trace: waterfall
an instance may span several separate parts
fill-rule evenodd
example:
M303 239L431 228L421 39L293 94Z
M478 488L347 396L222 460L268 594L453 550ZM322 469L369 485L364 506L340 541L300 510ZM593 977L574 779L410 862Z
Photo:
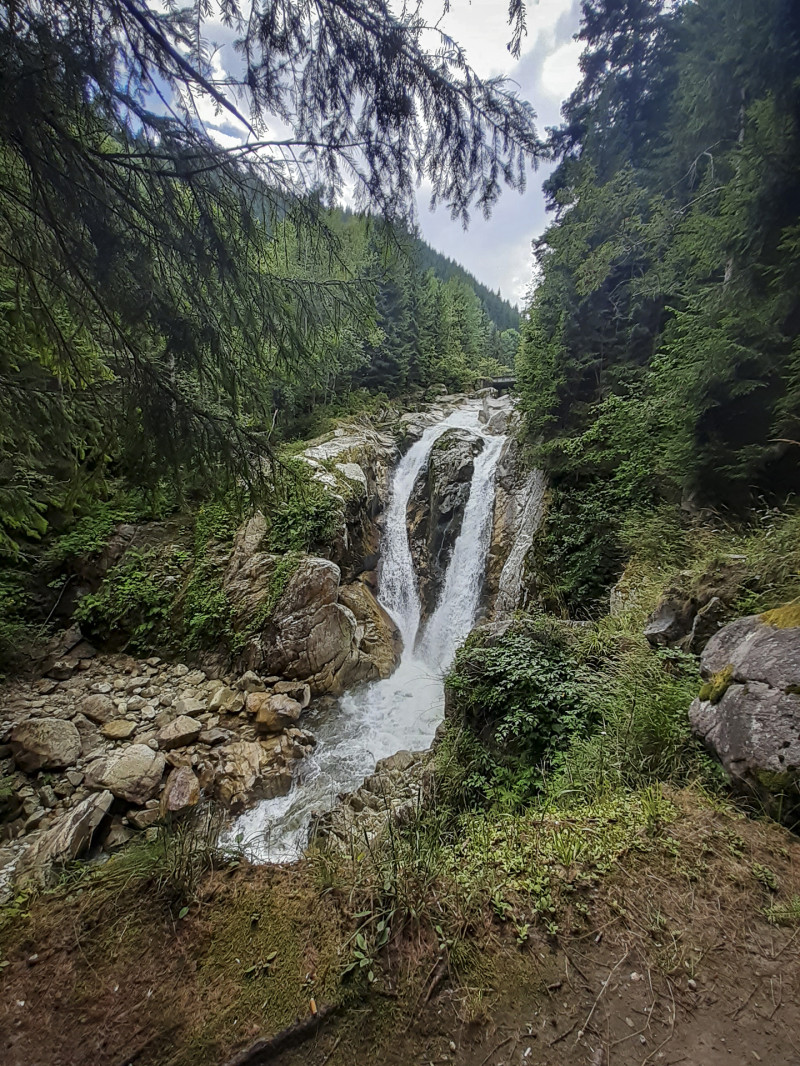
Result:
M366 684L342 696L337 705L303 721L314 732L318 746L304 761L287 796L262 802L236 820L230 837L240 840L255 861L286 862L300 857L305 847L311 814L331 808L339 793L354 790L373 770L377 761L403 749L418 750L429 746L443 714L443 679L457 648L472 628L479 603L491 530L495 470L506 437L488 434L478 419L478 404L467 404L427 430L400 461L393 477L391 498L386 509L378 599L397 623L405 644L400 663L390 678ZM484 439L484 447L475 460L473 476L459 537L456 541L437 608L420 636L421 609L406 523L407 506L415 482L425 468L436 440L452 427L467 430Z

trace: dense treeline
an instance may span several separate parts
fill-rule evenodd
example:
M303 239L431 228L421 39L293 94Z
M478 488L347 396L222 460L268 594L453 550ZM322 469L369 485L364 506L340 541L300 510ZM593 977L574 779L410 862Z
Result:
M625 553L625 516L662 504L744 510L760 495L779 501L800 488L800 290L797 283L800 242L800 9L790 0L705 0L676 4L660 0L584 0L582 82L562 110L563 124L549 135L558 166L544 188L556 219L537 246L539 276L517 364L530 435L552 476L553 492L542 561L551 576L553 597L573 609L588 606L618 573Z
M342 404L358 389L395 396L438 383L452 390L463 389L513 366L519 342L519 316L511 305L497 296L486 304L491 293L402 227L388 227L370 217L337 210L326 213L326 222L337 249L336 265L343 277L358 278L370 293L370 315L353 323L344 338L327 347L316 366L290 370L278 388L279 428L291 433L296 419L318 409L319 404ZM300 241L294 226L283 224L278 228L283 266L291 275L316 275L321 281L331 277L331 263L322 270L315 268L315 248ZM500 326L511 321L509 329Z
M423 45L424 21L415 13L394 14L383 0L314 4L191 0L166 7L143 0L0 2L0 521L0 552L8 554L71 514L80 502L104 496L112 479L152 493L167 484L173 500L211 485L260 487L271 448L304 412L346 397L360 384L395 393L415 384L465 385L500 356L507 363L515 343L492 327L468 284L440 283L404 260L375 226L326 212L348 181L360 210L404 224L416 180L425 177L436 201L465 221L471 208L488 212L505 185L520 187L539 150L530 108L500 81L480 82L453 41L430 53ZM217 69L203 32L218 17L235 40L227 70ZM233 123L242 144L224 148L208 135L202 116L210 109ZM276 115L284 124L279 138L270 129ZM523 13L512 13L516 43Z

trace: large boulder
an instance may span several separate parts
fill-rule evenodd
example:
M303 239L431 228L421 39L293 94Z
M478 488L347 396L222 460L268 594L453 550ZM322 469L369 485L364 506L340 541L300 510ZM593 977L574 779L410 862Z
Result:
M733 784L768 801L777 794L800 797L800 610L797 617L790 611L741 618L721 629L710 638L701 657L701 672L706 682L689 712L692 729L722 764Z
M439 436L432 449L428 463L415 484L408 502L407 519L410 546L418 581L423 619L432 614L442 590L449 562L461 529L474 471L474 460L484 446L483 439L466 430L453 428Z
M95 833L109 811L113 801L111 792L103 791L88 796L61 817L51 828L41 835L23 855L16 869L15 878L19 882L31 879L44 883L48 882L55 867L80 857L88 851Z
M255 715L255 723L256 733L265 734L279 733L284 729L295 725L299 718L302 710L301 704L284 693L265 693L252 693L248 695L246 708L248 712Z
M199 780L190 766L177 766L170 773L161 797L160 810L162 816L178 814L194 807L199 803L201 795Z
M122 749L94 760L87 766L85 784L90 788L108 790L116 797L141 806L157 794L166 763L164 755L143 744L132 744Z
M249 663L252 667L261 666L267 673L307 682L314 695L325 693L339 694L345 687L339 673L346 664L358 659L357 622L351 611L338 602L340 571L335 564L325 559L305 557L298 565L261 635L259 663Z
M241 810L260 797L271 798L286 794L291 786L292 772L287 765L280 749L280 741L277 737L273 742L263 743L252 741L237 741L217 749L217 767L214 779L214 794L219 801L234 811Z
M76 727L72 722L62 719L46 717L27 719L14 728L10 737L10 745L17 766L30 774L40 770L63 769L73 765L81 755L81 737Z
M351 610L359 625L359 659L354 671L360 680L377 680L390 676L398 663L402 650L402 639L396 623L380 604L371 590L365 583L358 581L341 587L339 591L339 602Z
M308 556L301 558L269 614L249 640L242 657L242 666L265 675L274 675L309 686L310 695L339 694L354 683L386 676L387 661L395 658L392 623L381 611L368 589L351 593L340 589L340 569L329 560ZM257 564L254 558L250 567L240 564L228 587L240 611L247 605L257 616L264 601L275 593L263 579L268 570L266 564ZM262 581L257 595L251 583L239 595L246 572L254 582ZM355 614L350 603L361 613Z

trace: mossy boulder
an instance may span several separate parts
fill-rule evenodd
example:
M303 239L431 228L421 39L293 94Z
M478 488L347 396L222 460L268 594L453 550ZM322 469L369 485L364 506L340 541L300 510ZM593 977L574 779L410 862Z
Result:
M701 658L701 672L706 681L689 711L692 728L721 763L735 786L762 797L770 807L791 809L800 799L800 619L794 603L763 615L741 618L726 626L710 639Z

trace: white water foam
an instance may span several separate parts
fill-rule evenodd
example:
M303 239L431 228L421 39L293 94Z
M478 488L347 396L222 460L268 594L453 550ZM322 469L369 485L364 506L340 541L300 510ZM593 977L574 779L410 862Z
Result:
M242 844L253 861L289 862L299 857L305 849L312 814L330 809L340 793L356 789L380 760L402 749L419 750L429 746L443 714L443 679L457 648L472 628L479 603L491 530L495 472L505 437L487 434L478 420L478 404L467 404L425 432L398 463L385 516L379 600L397 623L405 644L400 664L389 678L362 686L344 695L335 707L304 716L303 725L315 734L318 746L303 762L287 796L263 802L237 819L229 836ZM415 482L426 465L435 441L451 428L465 429L484 439L484 446L475 460L470 493L437 608L420 636L420 603L406 524L406 509Z

